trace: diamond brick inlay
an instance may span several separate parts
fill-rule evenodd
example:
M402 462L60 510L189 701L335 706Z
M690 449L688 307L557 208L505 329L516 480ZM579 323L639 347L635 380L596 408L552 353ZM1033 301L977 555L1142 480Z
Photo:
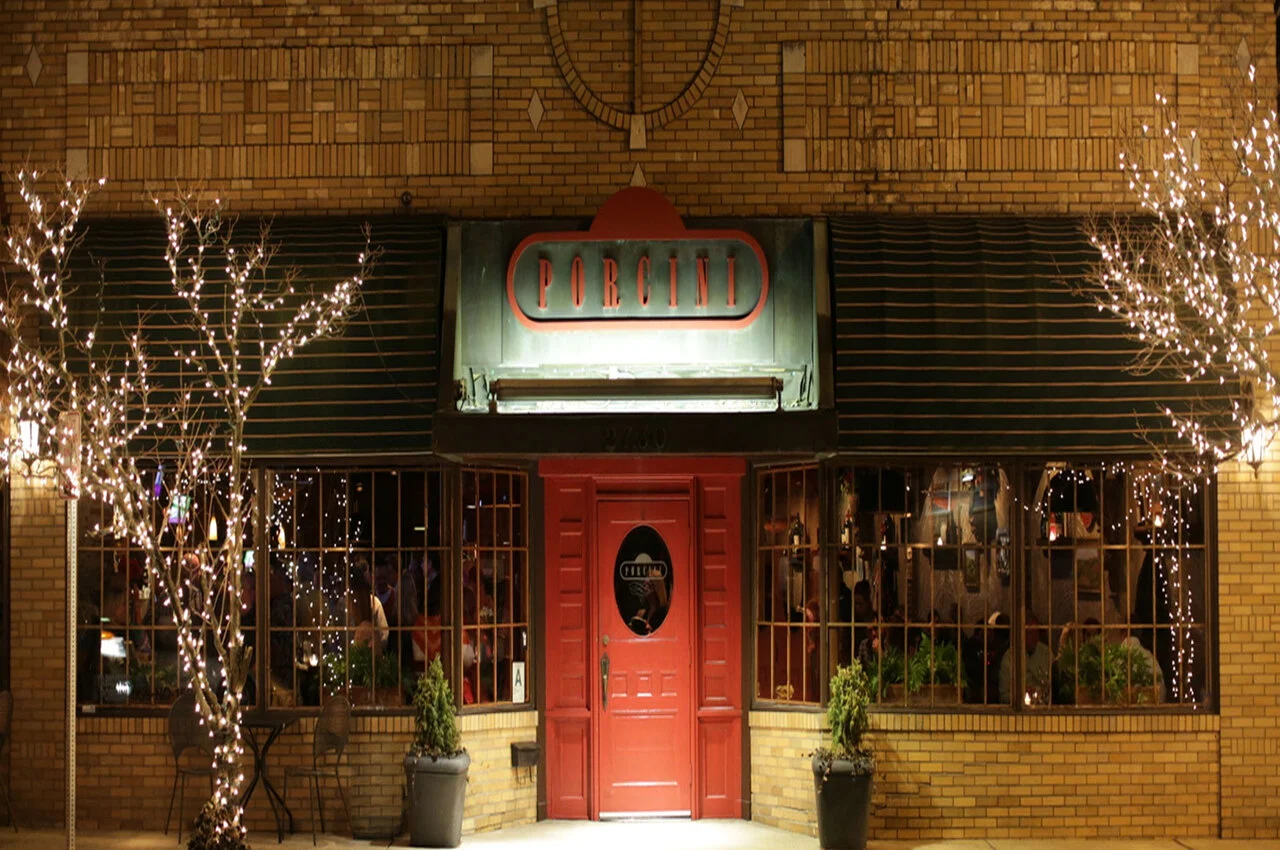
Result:
M749 106L745 97L741 89L739 89L733 103L732 109L732 113L738 129L742 129L749 110Z
M537 131L545 114L545 109L538 93L535 91L531 97L527 109L527 113L532 125L533 129Z
M28 59L25 66L27 73L32 85L37 85L43 67L43 63L34 44L30 51Z
M1237 65L1242 74L1246 74L1252 63L1251 53L1246 39L1242 37L1237 49L1236 54Z

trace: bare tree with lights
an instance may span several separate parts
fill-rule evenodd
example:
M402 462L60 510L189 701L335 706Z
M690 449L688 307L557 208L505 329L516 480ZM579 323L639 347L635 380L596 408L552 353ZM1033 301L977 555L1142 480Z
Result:
M145 562L148 586L173 615L184 681L195 697L199 718L210 731L215 780L213 796L202 812L192 847L244 847L242 699L253 660L241 622L255 508L244 438L254 404L293 355L318 340L338 334L361 306L362 285L376 257L368 246L353 262L354 273L323 290L304 287L295 272L272 268L275 248L265 225L251 241L234 238L234 222L217 202L191 196L155 202L168 234L162 262L173 285L162 306L123 329L77 324L78 316L100 312L83 306L100 302L102 280L72 280L72 258L83 238L82 215L94 184L61 179L55 194L42 195L34 171L17 175L23 209L5 236L12 277L0 302L0 327L7 335L8 417L13 425L4 437L4 460L11 474L56 474L67 496L102 500L109 518L96 533L130 542Z
M1228 151L1213 151L1196 130L1182 127L1166 97L1157 96L1158 127L1143 126L1144 149L1158 151L1157 157L1120 153L1120 165L1142 216L1091 220L1086 233L1100 257L1089 276L1068 285L1126 323L1128 336L1139 345L1131 370L1137 375L1176 375L1199 394L1166 399L1161 407L1173 429L1165 434L1143 433L1159 462L1127 464L1135 526L1144 529L1153 548L1158 630L1176 664L1171 687L1175 700L1198 699L1189 671L1196 664L1195 590L1187 575L1187 500L1225 460L1244 460L1257 468L1280 423L1280 389L1268 354L1280 317L1280 127L1275 110L1260 109L1257 87L1239 112L1245 118ZM1248 83L1255 84L1255 69L1248 69Z
M1157 161L1121 152L1120 165L1144 219L1092 221L1087 234L1100 256L1092 275L1072 287L1124 321L1141 351L1131 367L1136 374L1173 373L1187 382L1217 382L1219 391L1201 396L1184 409L1176 409L1172 399L1162 407L1177 433L1177 439L1148 438L1168 470L1181 479L1201 478L1226 459L1257 459L1277 431L1277 378L1267 350L1280 319L1280 132L1275 111L1258 109L1257 98L1246 104L1247 126L1233 141L1228 157L1212 166L1202 160L1200 134L1180 126L1166 98L1158 97L1159 128L1143 126L1143 134L1161 150Z

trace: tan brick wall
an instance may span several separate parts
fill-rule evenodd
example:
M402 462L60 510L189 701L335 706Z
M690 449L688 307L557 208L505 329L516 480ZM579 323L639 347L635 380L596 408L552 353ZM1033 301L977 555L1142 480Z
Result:
M873 718L872 744L878 761L870 836L883 840L932 838L1185 837L1217 835L1219 814L1218 718L1210 715L1146 716L1014 717L877 713ZM816 835L813 781L808 755L823 741L823 716L816 713L751 712L752 818L765 824Z
M24 479L16 474L10 478L10 600L11 634L10 663L14 710L9 759L10 763L9 786L17 819L22 826L41 827L62 825L65 811L65 680L66 506L48 478Z
M590 214L639 168L687 214L762 215L861 210L1080 213L1131 205L1115 167L1118 148L1150 114L1155 93L1167 94L1208 139L1221 132L1243 38L1267 88L1275 69L1273 17L1267 0L1166 0L1142 3L898 0L857 0L847 4L646 0L641 7L641 63L636 76L631 0L563 0L540 10L527 0L416 3L398 7L334 3L321 12L281 0L252 4L169 3L162 17L146 3L64 7L14 0L0 15L0 166L63 161L113 180L97 210L146 210L143 194L180 184L216 188L240 211L396 209L402 190L414 192L416 208L467 216ZM644 149L632 150L628 131L604 124L583 106L591 97L602 116L650 112ZM553 15L561 38L558 54L550 45ZM529 115L536 94L542 114L536 129ZM746 111L740 127L734 110L740 95Z
M339 2L321 12L290 2L51 5L33 0L10 0L0 7L0 171L63 161L112 180L92 210L97 214L145 212L147 193L180 185L214 188L240 212L393 210L405 189L415 194L414 208L465 216L589 215L639 170L685 214L739 216L857 211L1076 214L1133 208L1115 167L1117 152L1162 92L1201 130L1209 153L1222 138L1243 58L1258 64L1262 92L1275 91L1274 21L1268 0L1151 0L1141 3L908 0L855 0L846 4L748 0L741 6L709 0L645 0L639 109L654 110L676 100L646 132L645 149L631 150L628 132L599 121L579 101L587 87L599 100L595 113L630 109L635 98L629 0L561 0L553 6L564 38L559 62L549 42L549 13L526 0L444 0L393 7ZM1272 460L1255 480L1250 470L1226 472L1220 488L1221 832L1228 837L1280 837L1280 688L1276 680L1280 473ZM60 503L19 483L13 491L13 681L17 707L13 759L25 766L14 800L34 825L60 819L64 659ZM966 758L980 777L1001 775L970 743L1003 743L1016 764L1078 745L1151 763L1162 742L1216 743L1218 732L1127 731L1127 725L1069 733L1059 741L1022 726L889 734L888 766L916 764L901 751L953 769ZM93 824L126 817L118 801L128 796L148 826L161 821L169 779L147 775L164 757L155 721L84 719L81 813ZM1151 822L1116 823L1124 834L1164 834L1169 816L1194 820L1193 835L1213 831L1192 808L1219 774L1215 746L1183 780L1196 791L1175 806L1144 774L1114 784L1153 813ZM397 750L409 734L397 719L360 724L369 775L398 775L393 752L375 754L372 742ZM758 819L811 824L780 788L800 787L753 769ZM532 812L533 784L513 775L494 750L498 810ZM763 719L751 746L763 759L809 748L814 732L777 732ZM1077 791L1063 790L1064 804L1030 803L1030 822L1054 835L1076 830L1050 809L1084 806ZM359 806L388 815L398 803L389 783L367 783ZM1007 827L969 821L955 794L930 797L929 813L948 812L976 832ZM284 738L278 753L305 752L303 729ZM576 96L561 76L567 56L582 80ZM476 829L492 824L490 811L468 816ZM525 729L476 733L507 741ZM723 42L717 36L721 6L730 14ZM700 74L708 44L720 58ZM265 802L258 798L253 823L264 824ZM140 778L158 794L132 794ZM9 205L18 204L12 181L4 181ZM1032 790L1057 799L1049 782ZM101 724L142 724L131 732ZM1067 783L1081 775L1063 765Z
M1222 836L1228 838L1274 838L1280 835L1280 713L1280 642L1276 641L1280 623L1280 575L1276 554L1280 549L1280 456L1274 447L1256 479L1250 467L1239 465L1225 466L1219 482L1218 561L1222 801Z
M164 718L81 717L78 726L78 822L82 829L160 830L163 826L175 775L166 739ZM464 814L465 834L535 821L536 817L536 770L511 768L510 743L536 739L537 714L533 712L500 713L459 717L463 743L472 757ZM400 823L404 778L402 761L412 737L412 723L409 717L355 717L342 774L355 828L362 832L384 832ZM283 767L308 763L314 720L304 719L287 728L268 754L275 788L283 791ZM332 780L321 783L328 831L345 835L351 831ZM306 782L294 779L289 788L289 804L295 819L295 831L304 832L310 828L310 799ZM264 791L256 790L246 817L251 830L265 835L276 829ZM188 819L197 813L209 790L197 780L188 780L185 812Z

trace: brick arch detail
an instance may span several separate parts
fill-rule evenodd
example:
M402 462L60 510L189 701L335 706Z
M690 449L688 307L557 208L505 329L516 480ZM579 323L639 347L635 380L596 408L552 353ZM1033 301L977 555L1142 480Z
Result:
M694 74L681 93L664 105L638 113L621 110L606 103L587 86L576 69L567 45L556 0L534 0L535 8L544 5L549 37L556 64L565 83L579 103L599 121L617 129L628 131L632 130L632 121L637 115L643 119L646 130L659 128L682 115L699 100L717 71L727 45L733 7L742 5L745 0L720 0L713 34L699 70Z

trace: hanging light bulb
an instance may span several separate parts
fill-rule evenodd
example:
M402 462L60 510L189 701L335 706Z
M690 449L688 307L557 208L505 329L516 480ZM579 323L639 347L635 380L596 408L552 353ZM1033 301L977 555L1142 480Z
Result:
M217 541L219 532L218 525L216 517L212 517L209 522L208 535L208 539L211 543Z
M282 524L278 526L277 546L279 549L283 549L287 547L287 543L283 526Z

